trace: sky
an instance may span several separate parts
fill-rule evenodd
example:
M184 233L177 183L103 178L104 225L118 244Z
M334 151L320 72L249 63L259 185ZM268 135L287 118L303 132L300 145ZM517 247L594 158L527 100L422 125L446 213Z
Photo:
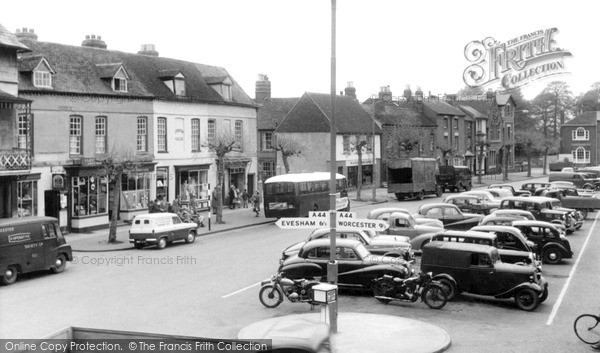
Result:
M305 92L329 93L331 89L332 42L331 37L332 9L331 0L214 0L145 2L104 0L100 2L28 0L26 4L16 1L4 2L0 14L0 24L11 31L25 27L34 29L40 41L80 45L86 35L100 35L110 49L134 53L144 44L154 44L160 56L224 67L250 97L254 98L255 83L259 74L268 75L272 89L272 97L299 97ZM400 96L408 84L413 92L419 87L427 94L439 95L453 93L464 87L463 72L471 64L465 57L465 47L469 42L491 37L502 43L528 33L551 28L559 29L554 38L558 47L570 51L572 55L564 60L566 74L539 80L522 88L525 98L532 99L551 81L564 80L575 95L588 91L594 82L600 81L600 47L595 43L597 15L600 11L600 1L569 1L543 0L465 1L337 0L335 61L336 65L336 92L340 92L352 81L360 102L378 93L381 86L389 86L394 96Z

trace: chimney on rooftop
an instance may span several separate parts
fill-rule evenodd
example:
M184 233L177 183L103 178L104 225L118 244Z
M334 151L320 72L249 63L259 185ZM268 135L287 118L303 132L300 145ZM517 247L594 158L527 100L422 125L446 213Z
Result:
M486 98L487 100L491 100L495 97L495 93L490 87L486 93Z
M34 29L29 29L25 27L21 28L23 29L16 29L16 33L15 33L17 40L21 41L22 40L37 41L38 37L37 34L34 33Z
M81 45L85 47L91 47L95 48L106 49L107 47L106 43L101 39L101 36L91 35L86 35L85 39L82 43Z
M423 99L423 92L420 86L417 86L417 88L415 92L416 99L419 101L422 101Z
M142 44L141 47L140 51L137 52L137 54L145 55L150 56L158 57L159 55L158 51L155 50L155 45L153 44Z
M357 99L356 94L356 90L354 86L352 81L351 81L347 83L347 87L344 90L344 94L356 100Z
M380 99L388 101L392 99L392 93L389 85L385 86L382 86L380 87L379 98Z
M255 86L255 101L261 104L264 99L271 98L271 83L269 80L267 75L263 74L259 74Z
M409 84L407 84L403 93L404 98L408 101L410 100L412 96L412 92Z

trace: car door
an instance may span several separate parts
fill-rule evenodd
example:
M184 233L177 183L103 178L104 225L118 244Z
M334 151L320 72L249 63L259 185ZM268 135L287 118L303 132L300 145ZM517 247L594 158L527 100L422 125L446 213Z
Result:
M433 207L431 208L425 212L424 216L428 218L437 219L441 221L445 224L446 223L444 219L444 213L442 207Z
M448 229L465 230L469 229L475 224L469 223L462 223L465 219L464 215L456 208L450 207L444 207L443 210L443 220L444 224Z
M341 285L351 287L361 287L363 263L361 259L352 247L340 246L336 248L336 258L338 262L338 283Z
M499 293L500 285L499 276L492 262L490 255L486 253L471 253L471 264L469 270L471 274L472 282L469 291L472 293L484 295L493 295Z
M187 225L181 221L181 219L177 216L176 216L171 217L171 218L173 233L173 240L178 240L185 239L188 231Z

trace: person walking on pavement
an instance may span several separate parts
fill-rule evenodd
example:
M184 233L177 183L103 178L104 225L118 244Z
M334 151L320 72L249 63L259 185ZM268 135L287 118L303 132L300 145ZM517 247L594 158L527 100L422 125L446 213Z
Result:
M259 191L256 191L254 195L251 200L253 204L253 210L256 214L256 217L259 217L260 210L260 206L261 198Z
M246 189L243 189L241 196L242 202L242 207L244 208L248 208L248 201L249 197L248 193Z
M178 214L179 214L180 208L180 203L179 196L176 196L172 203L172 207L173 213Z
M234 200L238 197L237 192L237 191L234 185L233 184L230 186L229 195L229 205L230 209L233 209L235 206Z

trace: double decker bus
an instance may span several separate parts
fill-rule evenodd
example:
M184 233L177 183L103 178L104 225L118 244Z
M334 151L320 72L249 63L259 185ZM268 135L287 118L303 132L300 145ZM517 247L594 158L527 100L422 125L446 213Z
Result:
M265 181L263 187L265 217L270 218L293 217L299 217L308 216L308 211L329 210L329 197L330 191L329 187L330 173L324 172L315 172L311 173L300 173L279 175L270 178ZM346 177L340 174L336 174L336 210L341 211L350 211L350 206L347 190L348 185Z

